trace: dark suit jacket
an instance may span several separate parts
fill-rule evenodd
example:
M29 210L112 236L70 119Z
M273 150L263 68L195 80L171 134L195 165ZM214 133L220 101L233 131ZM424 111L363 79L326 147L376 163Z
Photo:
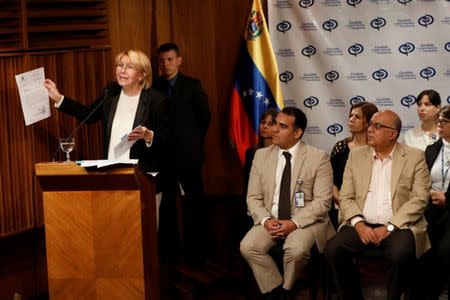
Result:
M169 123L169 136L168 143L171 165L179 170L189 172L190 169L200 168L204 158L204 139L210 123L210 114L207 97L199 80L178 73L176 81L171 95L167 100L167 104ZM159 77L154 80L153 87L164 93L166 92L167 82L164 78Z
M447 205L447 212L443 209L439 208L438 206L431 203L431 200L428 204L425 214L428 223L431 226L437 227L440 226L446 222L446 219L450 210L450 184L445 193L445 197ZM443 145L442 139L441 139L432 144L428 146L425 151L425 155L427 164L430 171L434 163L440 152Z
M139 165L146 171L159 171L161 166L161 157L164 152L168 134L167 123L167 115L164 101L164 97L159 91L150 88L142 91L140 97L133 125L133 129L140 124L154 131L154 139L151 147L146 147L144 140L140 139L133 145L130 151L130 158L140 160ZM103 158L107 158L109 144L110 140L112 125L120 94L122 88L115 82L107 85L102 94L95 102L88 106L81 104L70 98L65 96L64 100L59 108L60 111L67 113L75 117L79 120L83 120L92 112L93 112L86 123L91 123L95 121L102 120L103 126L103 135L104 147ZM98 106L96 112L92 111Z

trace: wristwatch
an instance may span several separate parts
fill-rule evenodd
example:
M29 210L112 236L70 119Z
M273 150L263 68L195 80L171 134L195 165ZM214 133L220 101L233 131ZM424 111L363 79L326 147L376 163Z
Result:
M388 223L387 227L387 231L389 232L393 232L395 230L395 226L392 224Z

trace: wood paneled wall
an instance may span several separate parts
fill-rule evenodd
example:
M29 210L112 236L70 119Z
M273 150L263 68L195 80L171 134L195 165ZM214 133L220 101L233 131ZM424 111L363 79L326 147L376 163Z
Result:
M206 141L206 159L204 173L205 190L208 195L238 195L242 193L242 171L236 155L229 142L228 135L228 107L238 53L252 0L229 0L225 1L207 0L107 0L110 44L94 48L57 50L44 52L22 51L3 52L0 57L0 237L9 235L39 226L42 222L42 209L39 199L39 193L33 177L33 169L36 162L51 160L59 137L67 136L77 126L77 121L52 109L52 116L48 119L27 127L24 123L14 75L41 66L45 67L46 76L54 80L62 93L88 103L93 101L108 81L114 78L112 68L114 55L125 49L134 48L142 49L152 58L154 73L157 69L155 50L160 43L172 41L179 45L183 59L182 71L201 80L208 94L212 120ZM83 126L76 135L76 147L73 153L74 159L91 159L99 157L102 149L100 124ZM48 46L48 41L43 41L43 45ZM61 158L58 152L57 159Z
M68 136L78 124L76 120L63 114L52 108L52 117L29 126L25 126L14 75L39 67L44 67L47 77L53 79L62 93L74 97L84 103L90 102L100 93L103 86L112 79L111 52L109 48L98 48L100 49L58 51L45 53L44 52L0 56L0 204L0 236L5 236L31 229L42 225L42 205L34 176L34 163L52 160L55 152L58 148L58 138ZM74 159L99 157L102 152L100 124L85 125L75 135L76 147L73 153ZM56 160L63 159L59 150L55 155Z
M238 195L242 193L242 170L236 154L230 145L228 134L228 109L234 77L234 71L248 15L250 11L252 0L229 0L225 1L209 0L153 0L155 12L154 28L156 36L151 39L155 44L152 50L154 51L158 44L170 41L177 43L180 49L183 60L181 71L198 78L202 81L208 94L212 120L206 139L206 158L204 174L204 181L207 195Z

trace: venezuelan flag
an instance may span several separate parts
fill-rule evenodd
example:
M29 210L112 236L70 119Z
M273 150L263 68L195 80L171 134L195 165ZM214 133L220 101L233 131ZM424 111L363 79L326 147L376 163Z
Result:
M271 43L267 24L263 12L260 0L254 0L252 6L244 36L245 40L241 49L236 72L234 86L231 98L230 115L230 137L237 150L241 162L244 163L246 149L256 144L258 135L259 121L262 114L269 108L275 108L280 110L284 107L277 66Z

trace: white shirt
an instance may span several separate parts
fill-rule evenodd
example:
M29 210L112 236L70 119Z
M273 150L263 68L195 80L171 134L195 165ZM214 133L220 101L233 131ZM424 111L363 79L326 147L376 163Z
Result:
M122 90L118 101L111 130L110 141L108 149L108 160L129 159L130 153L130 149L119 156L115 158L114 147L117 146L121 141L122 137L129 134L132 130L135 117L139 101L140 94L133 96L127 96Z
M392 164L393 162L392 157L395 147L394 148L389 155L389 156L382 161L376 154L374 150L373 155L373 165L370 185L363 210L363 218L358 216L351 219L351 225L354 226L357 222L362 221L372 224L387 224L393 215L392 204L391 186L392 170Z
M278 155L278 159L276 171L274 197L273 197L271 213L273 217L278 218L278 211L279 203L280 189L282 174L284 170L286 163L286 159L282 152L289 152L291 155L291 181L292 179L292 173L294 168L295 156L297 149L299 145L298 141L294 146L289 149L285 150L279 148Z
M300 143L300 139L296 144L289 149L283 149L279 148L278 155L278 160L276 170L275 185L274 196L272 202L271 214L274 218L278 218L278 214L279 200L281 180L283 171L286 164L286 159L282 152L288 151L291 155L291 180L293 180L292 173L294 169L295 159L296 153ZM261 221L261 225L264 226L264 222L271 217L267 217ZM297 225L297 229L299 227L297 223L293 220L292 220Z
M450 166L446 166L446 162L450 159L450 144L444 140L442 140L443 142L444 153L444 157L442 157L442 147L430 171L430 176L432 185L432 189L445 192L450 182L450 170L448 171L446 170L450 168ZM444 173L444 176L441 174Z
M420 149L424 152L427 146L432 144L437 141L439 135L435 132L424 132L421 128L421 126L418 126L411 129L407 131L404 135L403 140L406 145L416 148Z

